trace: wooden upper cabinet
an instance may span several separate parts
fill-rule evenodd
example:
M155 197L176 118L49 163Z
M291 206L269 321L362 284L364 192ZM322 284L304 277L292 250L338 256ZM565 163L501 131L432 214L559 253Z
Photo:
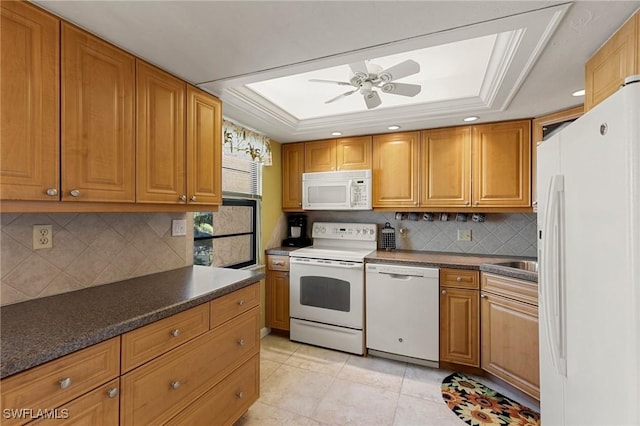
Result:
M217 98L191 86L187 86L187 203L194 204L221 205L222 201L222 108L221 103Z
M421 135L420 163L422 167L421 180L421 190L420 205L427 207L451 207L455 206L466 207L471 206L471 128L466 127L451 128L423 131Z
M362 136L360 137L354 137L308 142L304 143L305 149L305 172L341 171L360 170L371 169L372 136Z
M357 137L341 138L336 140L336 169L340 171L361 170L372 169L372 136L361 136Z
M373 137L373 159L372 163L373 179L373 207L418 207L418 182L419 154L420 132L404 132L391 134L377 135Z
M62 199L66 201L135 202L135 159L134 110L135 57L69 24L62 23Z
M613 93L618 90L626 77L636 74L640 74L640 12L636 12L589 60L585 66L585 97L584 106L585 112L589 110Z
M305 159L304 166L304 172L311 172L336 171L336 140L328 140L308 142L304 143L304 153Z
M136 147L136 202L152 202L179 203L181 195L186 198L186 186L185 163L186 159L185 128L185 99L186 83L161 70L137 59L136 64L136 134L137 138Z
M305 169L305 143L289 143L287 144L282 144L282 208L286 210L294 211L302 209L302 174Z
M59 201L59 20L25 2L3 1L1 5L1 37L3 45L0 62L1 87L0 150L0 199Z
M472 190L473 198L472 203L473 207L529 207L531 200L531 166L530 162L531 148L531 124L530 120L517 121L473 126L472 154L473 186Z

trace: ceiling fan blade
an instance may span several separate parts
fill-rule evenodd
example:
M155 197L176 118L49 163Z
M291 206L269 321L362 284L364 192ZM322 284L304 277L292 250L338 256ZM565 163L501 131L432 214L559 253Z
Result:
M415 61L409 59L384 70L379 74L379 78L384 82L387 82L403 78L404 77L418 73L420 70L420 65Z
M349 64L349 66L355 76L360 76L364 78L368 76L369 72L365 62L361 61L356 63Z
M338 100L342 98L350 95L358 91L358 89L356 89L354 90L345 92L339 95L324 102L326 104L331 103Z
M421 92L421 86L415 84L397 83L393 82L391 83L387 83L382 86L381 89L384 93L411 97L415 96Z
M372 109L380 105L381 105L381 100L377 92L375 91L371 91L371 92L364 94L364 98L366 105L368 109Z
M352 86L351 85L349 82L337 81L332 80L316 79L310 79L307 81L311 82L328 83L340 85Z

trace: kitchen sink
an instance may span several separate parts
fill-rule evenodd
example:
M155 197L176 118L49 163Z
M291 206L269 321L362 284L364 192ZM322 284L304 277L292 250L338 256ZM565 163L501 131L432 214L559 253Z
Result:
M493 265L512 268L537 273L538 271L538 261L509 261L511 262L495 263Z

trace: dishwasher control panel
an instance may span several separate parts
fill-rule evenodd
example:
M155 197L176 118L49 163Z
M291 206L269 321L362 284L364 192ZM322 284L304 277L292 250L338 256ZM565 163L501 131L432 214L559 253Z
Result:
M366 266L366 272L371 273L375 273L391 275L400 275L422 277L438 278L439 274L439 270L436 268L412 266L405 266L390 264L382 264L368 263Z

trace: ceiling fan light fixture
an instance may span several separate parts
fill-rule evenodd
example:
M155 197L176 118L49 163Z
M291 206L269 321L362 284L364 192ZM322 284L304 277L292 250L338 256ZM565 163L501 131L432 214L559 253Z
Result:
M472 122L478 120L479 117L475 116L471 116L464 118L463 121L466 122Z
M399 125L391 125L386 128L389 130L397 130L401 128Z
M585 94L585 89L581 89L574 92L572 94L573 97L577 97L584 96Z

